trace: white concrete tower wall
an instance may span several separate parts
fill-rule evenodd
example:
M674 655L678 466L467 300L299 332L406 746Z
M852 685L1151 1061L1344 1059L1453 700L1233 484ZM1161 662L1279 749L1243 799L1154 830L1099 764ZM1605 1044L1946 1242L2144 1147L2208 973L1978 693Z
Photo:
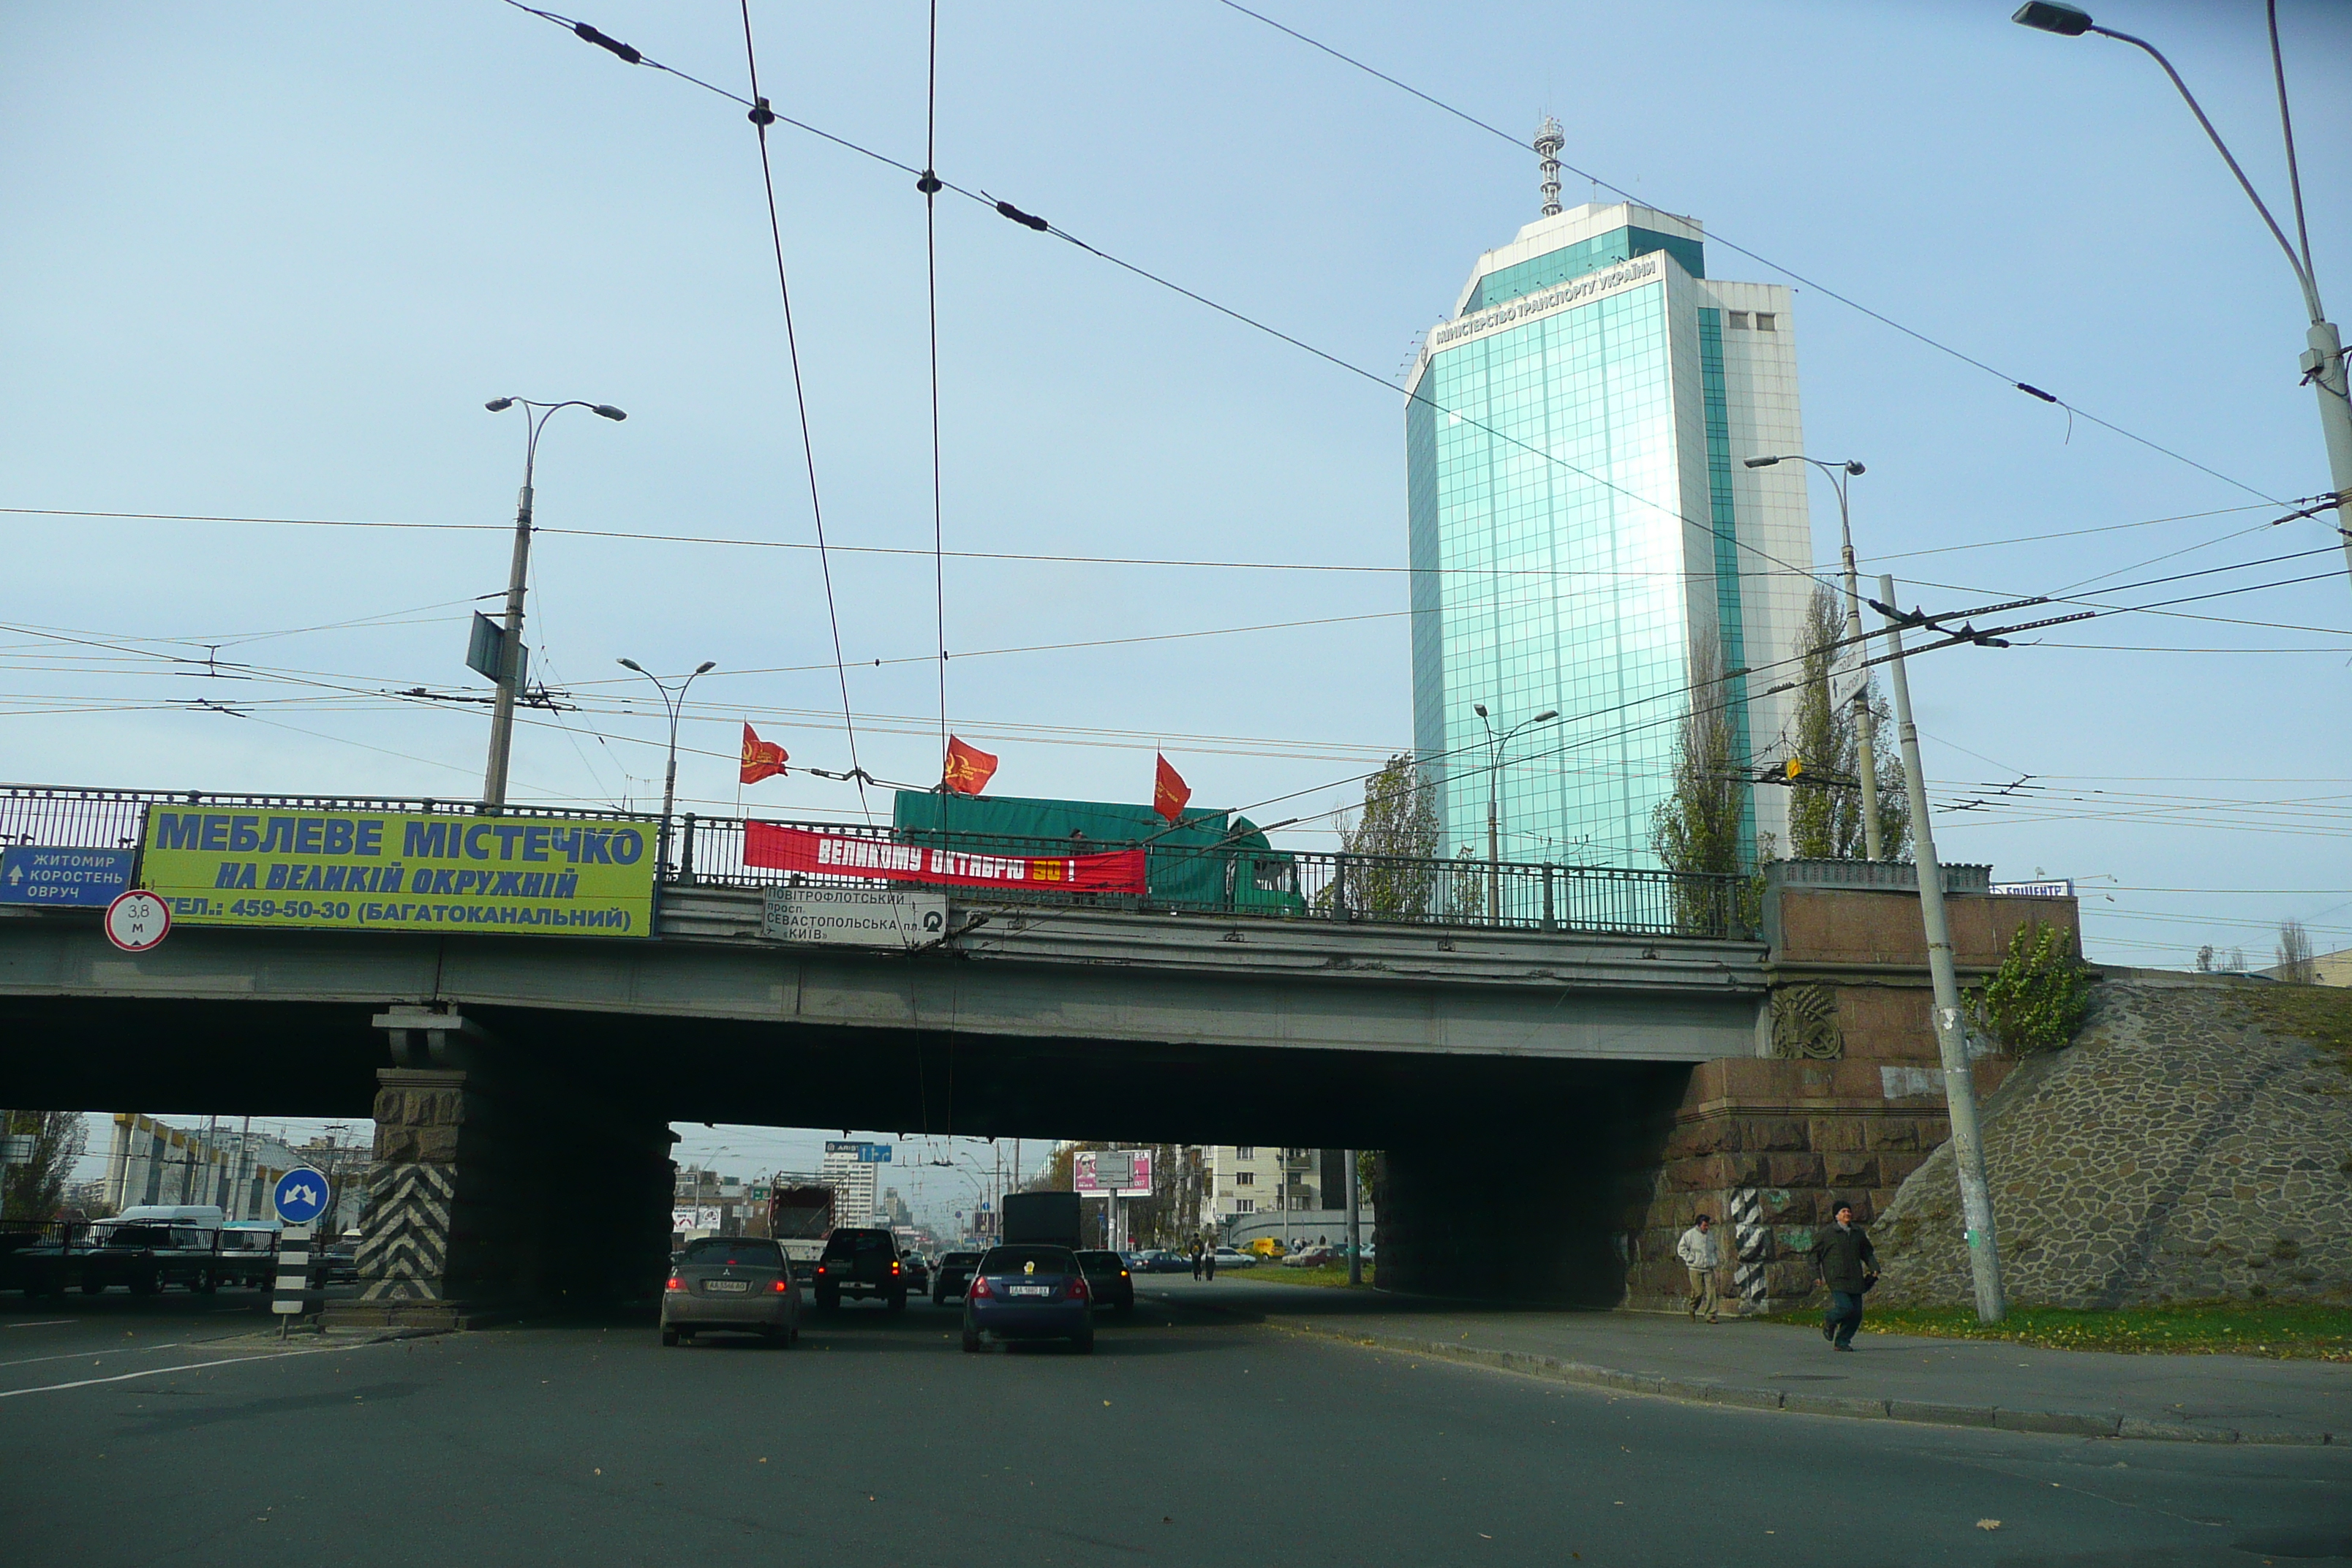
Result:
M1722 345L1736 528L1740 542L1741 600L1748 667L1759 672L1748 682L1751 758L1759 764L1786 758L1793 748L1798 693L1769 690L1797 673L1790 661L1801 654L1804 616L1815 581L1804 574L1813 563L1807 464L1790 464L1749 470L1744 460L1760 455L1783 456L1805 451L1799 398L1791 292L1782 285L1708 280L1698 285L1703 298L1723 311ZM1789 789L1764 785L1754 792L1758 835L1770 833L1780 857L1789 856Z

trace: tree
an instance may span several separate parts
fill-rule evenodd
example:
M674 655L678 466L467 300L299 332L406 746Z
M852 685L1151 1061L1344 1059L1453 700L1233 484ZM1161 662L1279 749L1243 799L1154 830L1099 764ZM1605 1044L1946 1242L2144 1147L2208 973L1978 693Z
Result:
M1844 637L1844 619L1830 589L1818 585L1808 606L1803 634L1793 754L1802 769L1790 786L1790 853L1800 859L1859 859L1865 852L1860 779L1861 727L1853 704L1832 702L1832 678L1842 651L1832 647ZM1892 739L1891 714L1871 679L1864 689L1873 714L1873 758L1875 766L1883 855L1889 860L1904 859L1910 834L1904 771Z
M1439 858L1440 825L1433 786L1424 780L1412 753L1397 753L1366 781L1363 805L1358 814L1339 818L1340 850L1351 858L1345 870L1347 909L1359 914L1410 918L1449 912L1441 885L1444 874L1432 863ZM1329 912L1334 890L1328 885L1316 896L1318 910Z
M1697 877L1730 879L1755 869L1742 829L1749 782L1742 771L1717 637L1709 630L1693 639L1689 703L1678 728L1672 794L1653 810L1651 847L1665 869L1690 877L1675 885L1673 894L1676 924L1698 932L1723 931L1739 923L1747 900L1731 881L1698 880Z
M2314 963L2309 937L2298 921L2290 919L2281 922L2277 955L2276 978L2285 983L2310 984L2317 982L2317 971Z
M2075 951L2073 934L2043 921L2029 921L2014 933L2006 957L1993 976L1963 995L1964 1012L2009 1050L2020 1053L2055 1050L2070 1043L2088 1007L2091 975Z
M0 1112L0 1134L28 1142L19 1145L23 1152L13 1152L5 1165L5 1186L0 1186L0 1222L40 1225L56 1219L73 1165L86 1148L87 1130L83 1115L74 1112L16 1110Z

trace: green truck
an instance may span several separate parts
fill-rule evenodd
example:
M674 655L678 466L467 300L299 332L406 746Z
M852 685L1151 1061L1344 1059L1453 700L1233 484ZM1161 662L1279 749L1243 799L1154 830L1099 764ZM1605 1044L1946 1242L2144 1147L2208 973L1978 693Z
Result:
M1293 856L1271 847L1264 832L1245 817L1229 811L1187 810L1173 826L1149 805L1015 797L954 795L928 791L898 791L894 801L894 835L903 842L1009 854L1096 853L1142 847L1147 850L1147 902L1191 910L1302 914L1307 911Z

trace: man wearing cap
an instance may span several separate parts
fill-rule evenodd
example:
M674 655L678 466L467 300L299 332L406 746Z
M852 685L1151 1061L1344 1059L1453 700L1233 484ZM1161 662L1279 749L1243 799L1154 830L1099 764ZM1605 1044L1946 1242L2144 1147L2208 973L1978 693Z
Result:
M1841 1200L1834 1207L1834 1224L1820 1231L1811 1253L1831 1298L1822 1326L1823 1336L1839 1352L1852 1352L1852 1340L1863 1322L1863 1297L1878 1273L1874 1251L1865 1231L1853 1222L1853 1205Z

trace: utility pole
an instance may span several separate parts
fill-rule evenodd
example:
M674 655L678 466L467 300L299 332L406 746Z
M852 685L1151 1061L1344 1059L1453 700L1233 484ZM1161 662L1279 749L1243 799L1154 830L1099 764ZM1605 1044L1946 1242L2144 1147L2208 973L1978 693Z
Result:
M1977 1310L1981 1322L2000 1322L2007 1315L1994 1221L1952 948L1903 654L1900 621L1890 613L1885 617L1890 675L1909 805L1921 905L1934 996L1933 1022L1939 1049ZM1896 605L1894 578L1882 574L1879 603L1893 612Z
M1348 1284L1352 1287L1362 1285L1362 1261L1360 1252L1360 1231L1358 1152L1352 1148L1342 1151L1346 1167L1346 1239L1348 1258Z

